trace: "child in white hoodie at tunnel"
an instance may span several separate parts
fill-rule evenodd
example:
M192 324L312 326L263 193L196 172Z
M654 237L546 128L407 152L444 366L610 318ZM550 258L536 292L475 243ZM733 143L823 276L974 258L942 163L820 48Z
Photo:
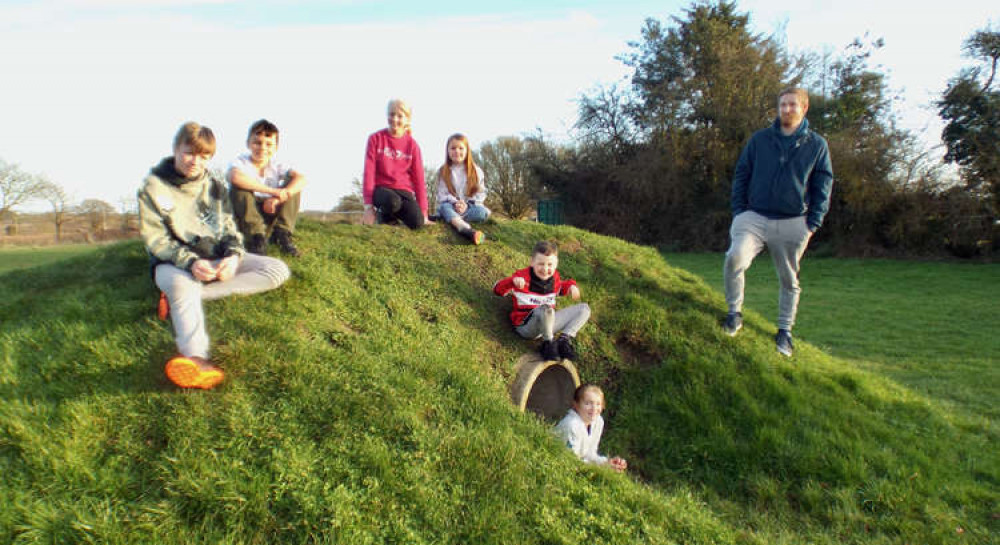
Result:
M598 448L603 431L604 423L601 413L604 408L604 395L602 390L594 384L586 384L577 388L574 394L574 401L572 406L564 417L555 428L558 435L565 441L567 446L584 462L611 466L617 471L621 472L627 469L627 463L622 457L607 457L598 453Z

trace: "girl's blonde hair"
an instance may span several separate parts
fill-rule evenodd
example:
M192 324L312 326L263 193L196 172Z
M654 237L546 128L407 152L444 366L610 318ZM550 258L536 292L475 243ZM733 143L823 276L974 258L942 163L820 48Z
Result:
M602 405L605 403L605 399L604 394L601 388L595 384L591 383L587 383L580 386L574 391L574 397L573 395L574 402L580 402L584 394L589 390L591 390L597 393L601 399Z
M411 117L411 109L408 103L402 99L397 98L389 101L387 108L387 116L392 114L394 110L398 109L406 116L407 120L405 127L406 133L412 133L410 121Z
M465 145L467 152L464 164L467 180L465 197L471 197L477 194L480 190L480 181L467 137L460 133L455 133L449 137L446 142L445 157L445 162L439 171L439 176L444 182L450 194L456 197L461 197L456 192L452 178L451 170L452 162L448 153L448 150L452 141L460 141Z

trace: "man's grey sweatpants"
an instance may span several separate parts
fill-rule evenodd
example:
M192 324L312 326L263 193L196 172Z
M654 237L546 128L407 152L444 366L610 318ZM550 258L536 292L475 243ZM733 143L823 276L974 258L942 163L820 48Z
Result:
M804 216L785 219L771 219L752 211L745 211L734 217L730 231L731 245L726 254L724 266L726 300L729 312L741 312L744 299L745 272L750 266L753 260L766 246L773 260L780 284L777 328L791 330L794 324L800 292L799 277L799 263L811 236Z
M591 313L588 303L579 303L568 307L557 310L546 304L535 307L522 324L514 329L520 336L527 339L533 339L540 336L545 340L552 340L556 331L573 338L588 320Z
M289 278L290 272L286 264L279 259L247 253L242 258L234 276L225 282L218 281L203 283L195 279L190 272L167 263L158 264L155 269L155 284L166 294L170 307L170 315L179 352L182 356L207 358L209 351L209 338L206 331L202 301L217 299L236 294L247 295L277 288ZM219 261L215 260L212 266L218 266Z

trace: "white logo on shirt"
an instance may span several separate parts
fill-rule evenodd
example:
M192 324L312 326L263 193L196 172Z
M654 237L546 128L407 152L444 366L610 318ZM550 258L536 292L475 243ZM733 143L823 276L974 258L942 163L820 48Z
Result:
M539 306L544 304L555 307L556 302L556 295L555 293L544 295L520 292L515 291L514 294L520 306Z
M376 151L389 159L400 160L406 160L408 161L412 159L412 155L406 154L402 151L387 147L386 147Z

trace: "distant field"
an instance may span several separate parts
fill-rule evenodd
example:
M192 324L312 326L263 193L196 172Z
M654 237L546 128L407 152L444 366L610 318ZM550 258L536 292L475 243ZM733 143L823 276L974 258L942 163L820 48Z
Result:
M89 253L95 250L99 246L84 244L75 245L65 245L41 247L34 247L0 248L0 273L16 269L39 266Z
M809 258L807 254L800 271L802 291L795 330L796 337L820 347L836 356L858 360L862 365L940 398L957 401L973 410L1000 416L1000 412L993 401L1000 375L996 365L1000 351L1000 335L996 335L996 324L1000 322L1000 264L982 264L955 262L930 262L872 259ZM762 253L747 272L745 307L760 313L773 324L777 314L778 283L770 257ZM692 271L721 293L724 289L722 276L723 254L663 253L669 264Z

